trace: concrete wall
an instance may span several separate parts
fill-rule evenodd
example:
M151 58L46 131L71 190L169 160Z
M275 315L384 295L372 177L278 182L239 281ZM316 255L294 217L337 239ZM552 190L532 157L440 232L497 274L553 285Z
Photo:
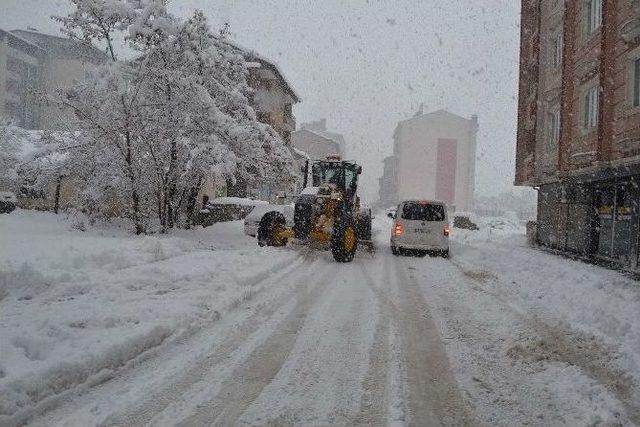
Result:
M439 111L421 116L401 122L398 126L395 136L395 149L397 160L397 188L399 200L415 198L436 199L437 146L439 140L445 139L457 140L457 155L455 185L455 208L461 211L471 210L473 206L473 195L475 187L475 165L477 122L475 119L469 120L444 111Z

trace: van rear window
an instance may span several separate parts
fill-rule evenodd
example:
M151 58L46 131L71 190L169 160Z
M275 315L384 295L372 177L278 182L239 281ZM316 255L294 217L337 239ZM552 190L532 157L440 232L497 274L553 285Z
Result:
M431 204L409 203L405 203L403 207L402 218L408 220L433 221L445 221L445 211L444 206L440 205Z

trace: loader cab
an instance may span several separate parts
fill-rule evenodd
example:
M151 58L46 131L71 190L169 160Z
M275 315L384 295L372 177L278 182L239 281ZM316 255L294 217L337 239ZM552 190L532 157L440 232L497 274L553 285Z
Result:
M333 184L337 187L345 192L347 199L352 200L356 193L358 181L358 176L361 172L361 166L352 163L334 160L321 161L314 162L311 167L311 183L313 187L319 187L325 184Z

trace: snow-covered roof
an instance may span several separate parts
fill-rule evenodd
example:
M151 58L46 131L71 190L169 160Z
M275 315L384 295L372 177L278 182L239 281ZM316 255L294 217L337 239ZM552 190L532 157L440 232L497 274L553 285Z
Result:
M428 113L420 114L404 120L398 121L398 128L402 124L413 121L427 119L432 118L435 116L447 116L451 117L468 122L471 120L457 114L449 112L448 110L443 109L439 109Z
M54 58L76 58L88 60L92 62L101 62L107 59L106 54L91 44L65 37L43 33L38 31L17 29L10 31L12 35L17 36L37 46L45 51Z
M34 43L26 39L15 33L0 29L0 40L4 39L5 37L11 39L11 40L20 44L22 48L26 48L32 51L28 54L35 56L39 56L44 55L45 51L41 47Z
M273 70L278 78L282 82L283 86L290 94L294 98L295 102L300 102L301 99L286 78L279 65L275 62L263 56L252 49L247 48L234 41L225 38L225 42L229 45L242 53L247 59L249 68L260 68L255 65L264 66Z
M341 146L339 142L326 135L321 132L305 128L304 128L296 130L292 134L292 135L298 133L307 132L324 139L330 142L332 142L338 145L338 147Z
M310 159L309 155L305 152L297 148L292 146L291 148L293 152L302 157L307 158L305 159Z

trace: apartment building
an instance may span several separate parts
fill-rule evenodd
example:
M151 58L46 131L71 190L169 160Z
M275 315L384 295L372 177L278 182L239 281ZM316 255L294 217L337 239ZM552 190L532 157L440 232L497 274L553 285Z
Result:
M291 136L296 127L296 120L293 110L293 106L300 102L300 98L276 63L253 50L245 48L229 40L227 43L246 59L249 70L248 83L253 91L251 103L256 112L259 121L272 127L285 143L291 152L294 162L301 164L305 156L294 149ZM251 197L266 200L273 200L278 196L290 197L299 190L303 179L301 172L286 182L271 183L265 182L257 186L248 186L246 182L239 179L208 183L201 196L212 198L219 196Z
M394 155L386 157L383 161L383 175L378 179L379 187L379 194L378 207L385 208L396 205L399 203L398 197L396 172L396 159Z
M72 121L69 113L49 103L44 102L44 97L54 91L72 86L77 81L81 81L90 67L103 62L106 58L105 54L93 46L63 37L41 33L35 30L14 30L9 32L0 29L0 116L10 119L16 124L26 129L42 129L67 130Z
M538 242L549 247L605 260L630 268L638 268L640 179L640 1L634 0L522 0L522 15L516 173L516 184L538 188Z
M477 115L468 119L444 110L439 110L425 114L421 110L413 118L399 122L394 133L394 154L385 160L384 174L380 181L380 203L394 203L398 201L417 198L444 201L452 210L463 211L472 211L475 188L475 166L478 124Z
M38 46L14 34L0 29L0 118L12 119L17 125L27 129L34 129L39 128L41 111L37 96L42 84L42 71L46 52Z

